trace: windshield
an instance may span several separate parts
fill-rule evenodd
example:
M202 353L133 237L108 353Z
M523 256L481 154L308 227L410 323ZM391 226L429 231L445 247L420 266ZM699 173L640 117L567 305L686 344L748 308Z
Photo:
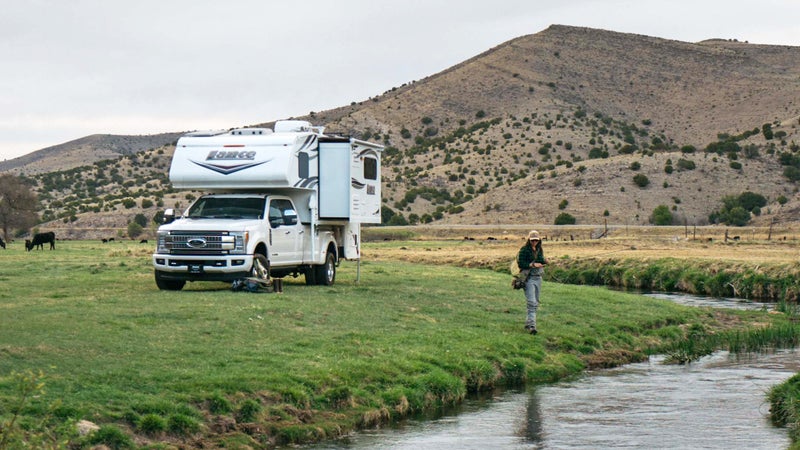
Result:
M201 218L218 218L241 219L259 219L263 218L265 203L265 199L260 197L203 197L196 202L188 211L187 217L196 219Z

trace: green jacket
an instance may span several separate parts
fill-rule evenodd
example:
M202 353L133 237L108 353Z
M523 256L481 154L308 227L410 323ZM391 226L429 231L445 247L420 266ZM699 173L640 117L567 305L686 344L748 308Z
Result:
M545 264L546 262L541 245L541 243L535 252L527 242L519 251L517 257L517 263L520 270L524 270L531 269L531 263L534 262ZM542 269L532 270L533 275L541 275Z

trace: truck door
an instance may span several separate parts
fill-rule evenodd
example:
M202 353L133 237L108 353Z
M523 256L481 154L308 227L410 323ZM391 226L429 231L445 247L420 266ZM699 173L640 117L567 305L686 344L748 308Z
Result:
M271 237L270 241L269 258L272 264L298 264L302 262L302 252L303 226L300 224L297 212L291 200L287 199L271 199L269 205L269 213L270 233Z

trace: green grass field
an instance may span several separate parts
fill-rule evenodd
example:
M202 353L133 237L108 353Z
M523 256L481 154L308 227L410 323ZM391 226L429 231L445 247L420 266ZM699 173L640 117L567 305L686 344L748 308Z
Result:
M224 283L192 283L180 292L159 292L153 280L149 246L128 242L58 242L56 250L26 252L16 243L0 254L0 421L9 436L48 439L43 431L69 421L88 420L103 426L101 442L122 448L131 442L150 448L170 448L171 444L204 442L231 447L259 447L321 439L461 399L469 392L525 382L547 382L574 374L586 367L613 365L638 359L684 336L686 328L712 330L785 320L779 316L756 312L723 313L677 306L668 302L596 288L544 283L538 337L523 332L525 304L522 292L511 290L509 275L485 270L391 262L362 261L360 283L355 283L356 263L342 262L335 287L306 287L302 278L285 280L283 294L232 292ZM17 399L20 374L42 372L43 391L28 402L13 430L8 426ZM89 439L67 436L71 445L88 445Z

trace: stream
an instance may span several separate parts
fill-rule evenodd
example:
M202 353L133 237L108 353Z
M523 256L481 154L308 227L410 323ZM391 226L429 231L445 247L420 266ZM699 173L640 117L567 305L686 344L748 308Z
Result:
M721 351L688 365L664 365L662 356L653 356L647 362L630 364L618 368L587 371L574 379L547 385L537 385L518 390L501 390L479 398L470 398L459 405L430 415L410 418L382 429L363 430L338 440L304 447L310 449L611 449L733 449L785 449L791 444L786 430L772 426L769 421L769 405L765 396L770 388L800 371L800 353L796 349L759 354L734 355ZM716 299L680 294L646 294L688 305L748 309L769 309L771 305L730 299Z

